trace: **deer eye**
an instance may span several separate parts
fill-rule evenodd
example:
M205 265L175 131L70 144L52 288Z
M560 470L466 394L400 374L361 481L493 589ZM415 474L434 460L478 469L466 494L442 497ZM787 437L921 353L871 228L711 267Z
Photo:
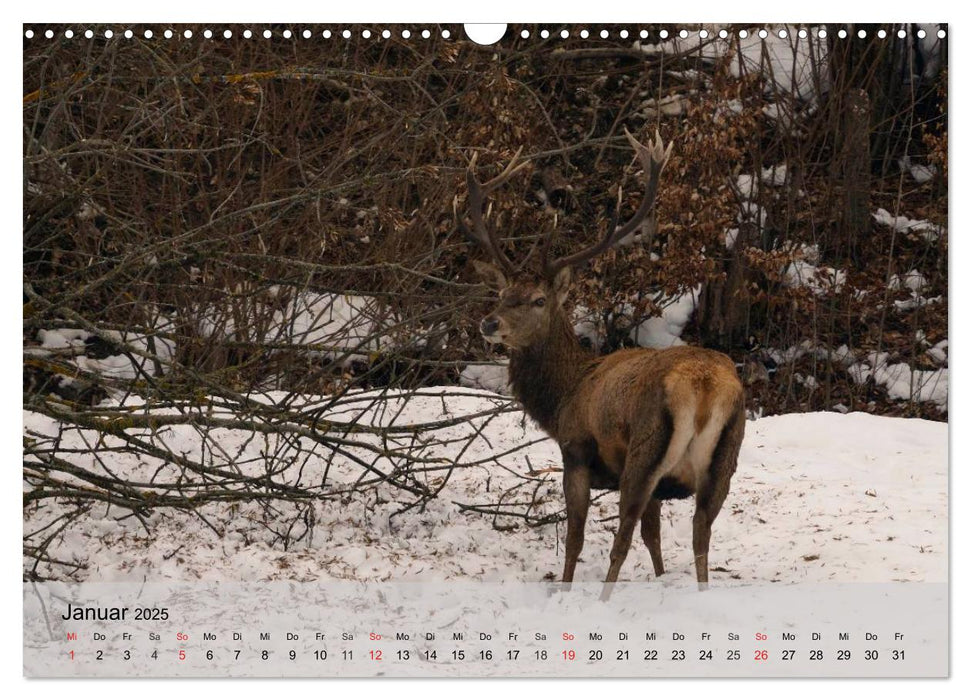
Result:
M540 297L533 301L534 306L541 307L545 305L546 298Z

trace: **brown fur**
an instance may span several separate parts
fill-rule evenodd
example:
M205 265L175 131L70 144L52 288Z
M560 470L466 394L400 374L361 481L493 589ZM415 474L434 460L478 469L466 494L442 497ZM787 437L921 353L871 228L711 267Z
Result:
M657 575L663 574L659 529L660 499L695 495L696 504L693 544L698 584L704 588L708 579L708 550L711 526L729 490L743 436L745 419L743 388L731 359L720 353L696 347L680 346L662 350L644 349L623 350L598 358L578 343L563 307L570 280L570 269L561 270L553 281L526 276L510 280L490 264L479 264L478 271L500 291L500 306L482 322L488 340L508 345L511 354L509 369L512 388L528 414L560 445L564 463L564 488L567 510L567 537L563 581L572 581L582 545L591 487L620 489L620 521L611 552L607 583L616 582L638 521Z

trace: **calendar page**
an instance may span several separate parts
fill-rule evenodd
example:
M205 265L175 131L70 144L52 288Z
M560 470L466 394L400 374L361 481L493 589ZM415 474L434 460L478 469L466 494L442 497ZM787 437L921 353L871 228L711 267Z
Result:
M943 24L23 24L23 674L30 678L498 677L943 678L949 670L948 26Z

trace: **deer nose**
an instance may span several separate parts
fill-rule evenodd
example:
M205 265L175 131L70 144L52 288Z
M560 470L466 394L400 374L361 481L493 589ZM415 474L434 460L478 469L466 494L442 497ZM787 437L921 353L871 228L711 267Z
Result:
M480 332L485 336L490 336L495 335L499 327L499 323L498 319L487 317L480 322Z

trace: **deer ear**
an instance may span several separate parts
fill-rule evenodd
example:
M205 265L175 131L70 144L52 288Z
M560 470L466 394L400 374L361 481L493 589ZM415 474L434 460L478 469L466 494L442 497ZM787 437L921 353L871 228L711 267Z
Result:
M568 266L560 270L556 275L553 281L552 288L557 300L558 305L562 305L565 301L568 295L572 279L572 268Z
M485 284L496 291L500 291L508 286L507 278L499 268L490 263L478 260L473 260L473 265L477 273Z

